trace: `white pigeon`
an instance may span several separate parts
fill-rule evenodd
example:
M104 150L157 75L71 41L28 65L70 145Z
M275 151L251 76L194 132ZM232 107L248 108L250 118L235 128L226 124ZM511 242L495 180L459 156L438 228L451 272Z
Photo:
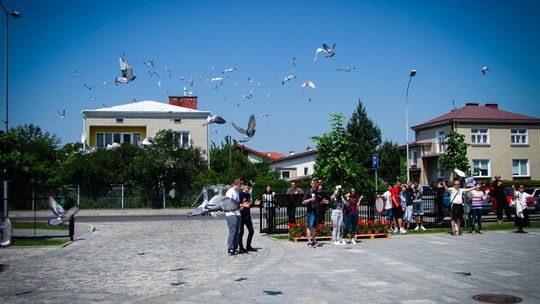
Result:
M107 144L106 149L107 150L113 150L119 148L121 146L120 143L115 142L111 144Z
M296 78L296 76L294 75L289 75L285 77L282 81L282 85L286 84L284 83L289 81Z
M484 74L482 75L486 75L486 74L489 70L490 69L486 66L482 67L481 72Z
M250 140L254 135L256 130L255 129L256 122L255 120L255 116L252 114L249 119L248 125L247 129L242 129L244 128L239 127L233 123L232 124L234 128L245 136L244 139L240 140L240 142L246 142Z
M121 84L126 84L136 79L136 76L134 76L133 71L126 59L120 56L119 60L120 68L122 72L122 76L121 77L117 77L114 81L116 85Z
M207 122L202 125L203 126L210 124L216 123L217 124L222 124L226 123L226 120L220 116L216 114L217 115L209 115L207 118Z
M232 71L238 70L234 67L230 67L232 68L228 68L223 71L222 74L229 73L234 72Z
M345 66L347 67L339 68L336 70L339 71L349 72L356 69L354 66Z
M48 205L50 209L56 216L60 218L61 216L65 214L65 211L63 207L57 203L53 197L51 196L49 196L48 201Z
M314 58L314 61L316 61L319 53L321 52L325 52L326 53L325 57L333 57L335 54L334 49L336 45L334 42L334 44L332 48L331 48L327 45L324 43L323 42L323 47L316 50L316 54Z
M304 87L308 86L314 89L315 88L315 84L311 81L309 80L305 82L301 85L302 90L303 92Z
M221 81L224 79L221 77L214 77L209 80L213 82L216 81Z
M141 148L151 148L153 145L153 138L151 137L147 137L141 141L140 141L136 144Z
M63 110L61 112L57 110L57 112L62 120L63 119L65 118L65 109L61 109Z
M13 230L11 222L9 218L7 217L2 217L2 219L0 223L0 247L6 247L10 245L12 240L12 234Z

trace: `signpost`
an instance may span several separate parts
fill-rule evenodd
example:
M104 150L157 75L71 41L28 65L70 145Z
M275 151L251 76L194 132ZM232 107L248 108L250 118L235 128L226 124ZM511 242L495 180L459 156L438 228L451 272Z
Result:
M378 178L377 174L378 166L378 155L376 154L372 154L372 168L375 172L375 190L378 191Z

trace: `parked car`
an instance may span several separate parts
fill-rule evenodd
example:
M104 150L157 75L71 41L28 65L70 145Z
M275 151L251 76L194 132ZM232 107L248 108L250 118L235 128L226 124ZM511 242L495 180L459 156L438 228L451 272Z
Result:
M536 192L538 193L533 197L528 198L527 201L527 206L529 210L530 213L536 213L539 209L540 211L540 192ZM524 191L525 192L529 194L531 194L534 192L535 188L525 188Z
M487 196L486 200L484 201L483 208L483 214L486 214L492 211L496 213L497 207L497 202L491 195L494 188L493 186L484 186L480 189L484 191L485 191L489 190L490 192ZM512 187L505 187L505 190L507 198L506 204L510 205L510 203L514 197L514 193L515 189ZM486 210L490 210L488 211L486 213Z

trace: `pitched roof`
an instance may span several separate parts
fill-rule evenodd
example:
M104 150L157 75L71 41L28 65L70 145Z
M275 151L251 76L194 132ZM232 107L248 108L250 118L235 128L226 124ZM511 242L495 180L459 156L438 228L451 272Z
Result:
M450 112L417 125L411 127L411 129L415 130L437 125L449 123L456 121L465 122L508 122L531 123L540 123L540 119L538 118L510 112L498 109L498 104L486 104L486 106L481 106L475 103L467 103L464 107L453 110Z
M309 155L316 154L316 150L315 149L311 149L305 151L288 155L286 155L282 157L277 159L271 160L271 163L274 163L292 159L298 158Z
M178 112L185 113L195 113L206 112L178 106L177 106L155 101L148 101L143 101L132 103L114 106L108 107L92 110L83 110L83 112L140 112L154 112L152 113L160 112L171 113L169 112L178 113Z
M248 152L259 156L263 158L265 158L265 157L272 161L272 160L277 159L283 157L283 154L276 152L260 152L240 144L235 144L235 146L243 151L247 151Z

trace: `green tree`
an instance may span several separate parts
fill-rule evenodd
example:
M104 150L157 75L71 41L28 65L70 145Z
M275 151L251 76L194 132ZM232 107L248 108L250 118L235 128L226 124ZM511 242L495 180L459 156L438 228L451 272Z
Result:
M357 151L357 143L352 140L350 133L347 132L344 126L345 117L340 114L330 114L331 130L321 136L313 136L312 138L317 146L317 153L314 176L325 181L329 187L339 184L349 187L354 186L362 189L371 188L371 184L368 180L367 170L360 164L354 161L354 156L353 151Z
M350 120L347 125L347 129L351 139L356 144L352 148L352 156L351 160L362 165L364 167L370 169L371 167L371 155L376 152L377 147L381 144L381 133L379 128L369 117L361 100L359 98L357 107Z
M440 172L449 171L453 174L453 170L457 168L465 172L470 172L471 168L467 156L467 150L469 146L465 141L465 135L452 131L447 134L443 143L445 145L446 149L445 153L439 156L439 160L441 161L441 165Z
M385 141L377 148L377 152L379 161L378 178L387 183L394 183L401 176L400 167L400 153L397 144L391 141Z

